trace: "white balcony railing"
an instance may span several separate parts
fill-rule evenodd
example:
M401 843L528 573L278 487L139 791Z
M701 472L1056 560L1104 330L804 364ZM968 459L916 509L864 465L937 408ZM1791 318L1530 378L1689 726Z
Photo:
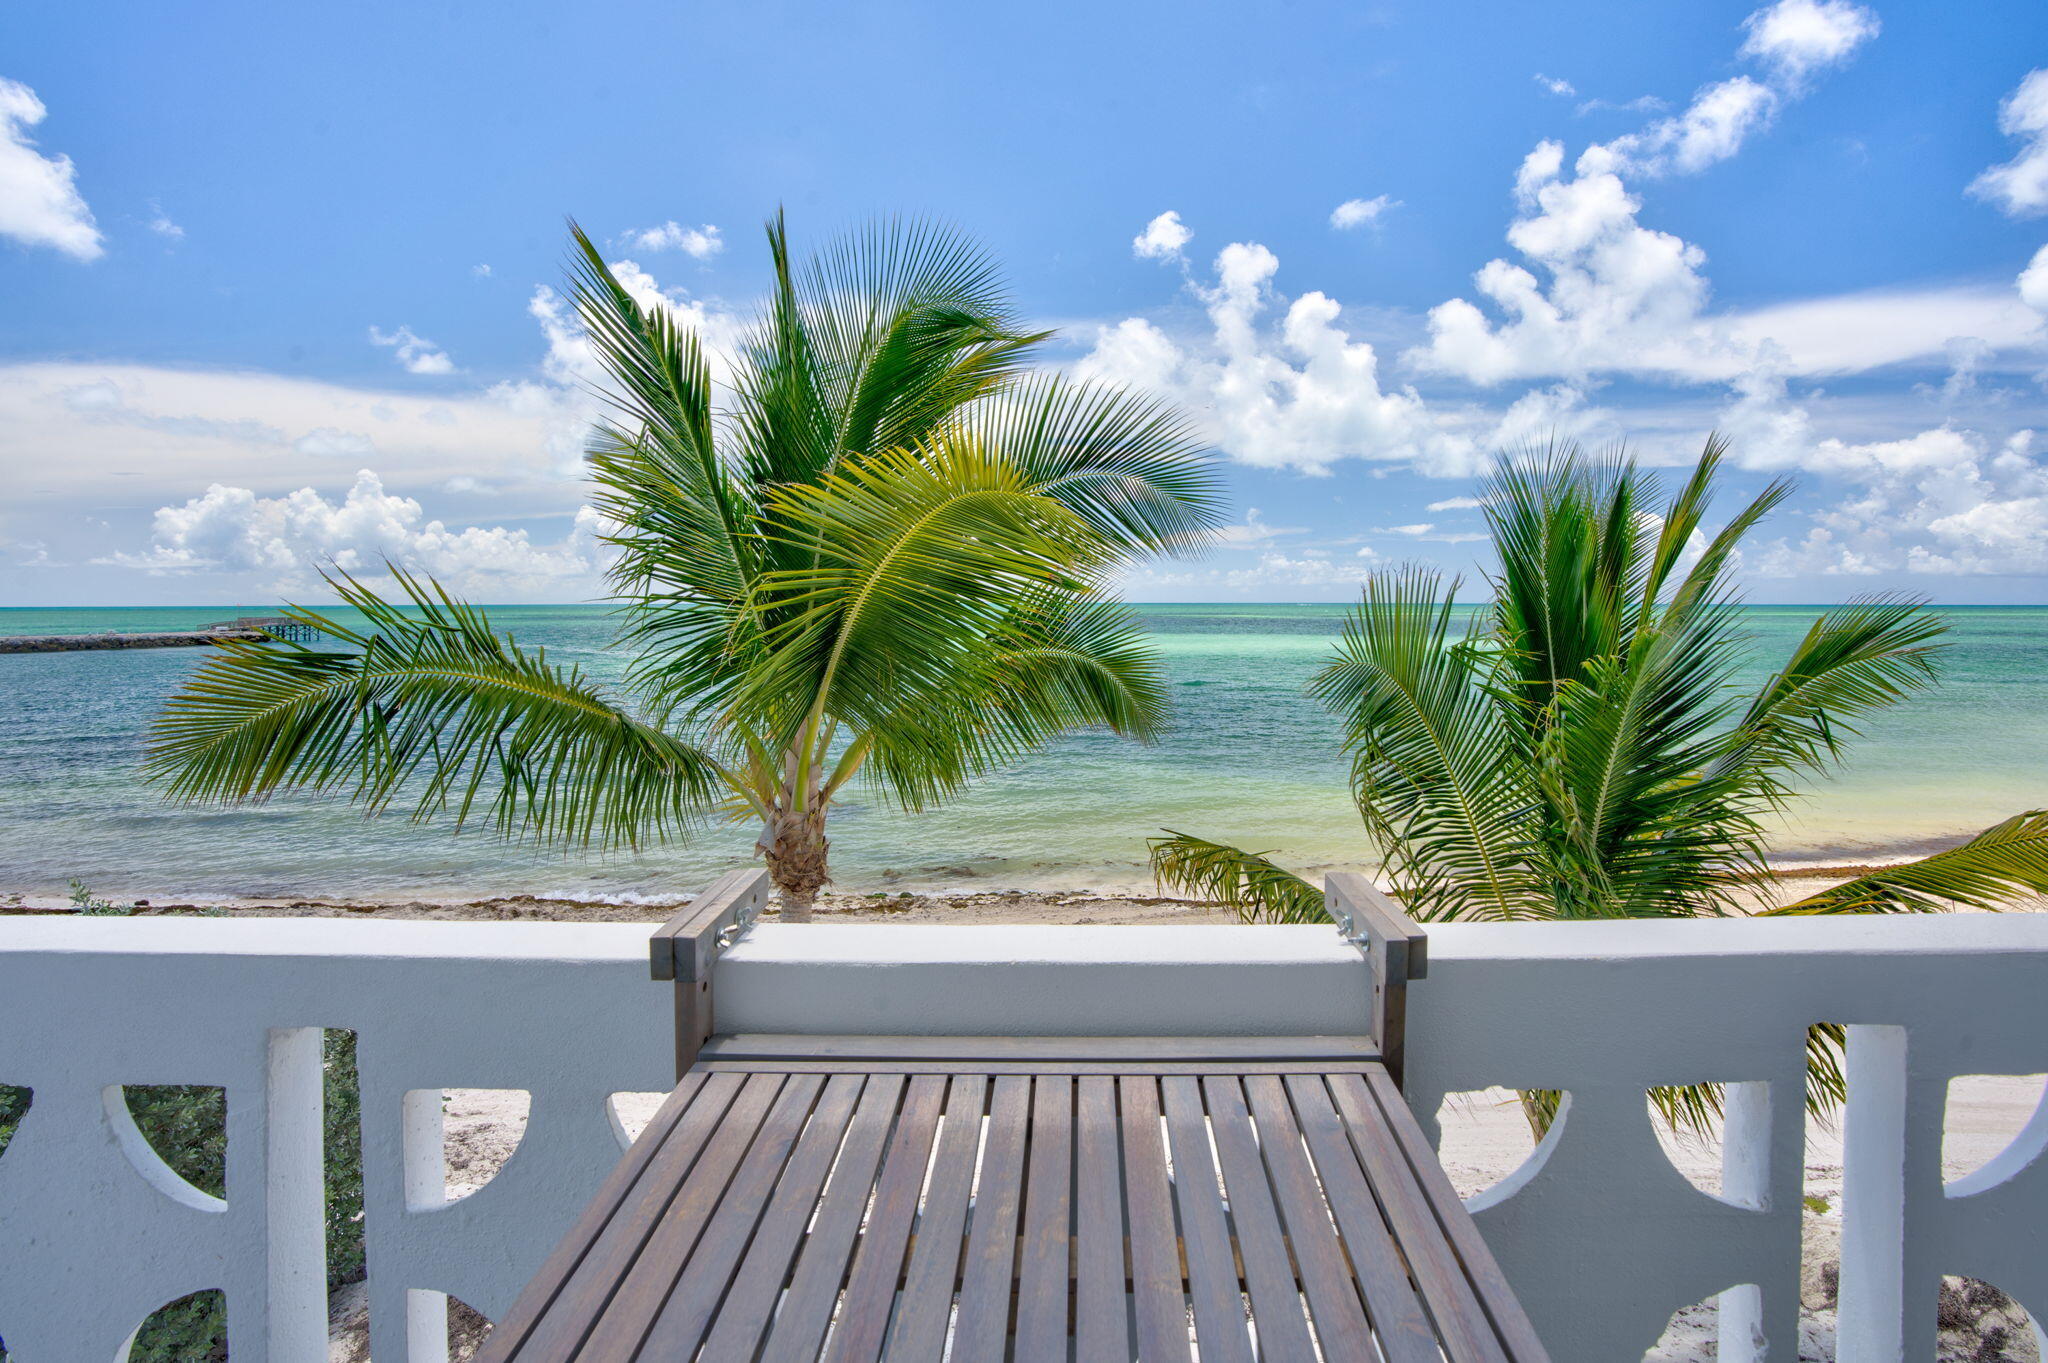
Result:
M647 979L645 927L355 920L14 919L0 937L0 1082L32 1088L32 1108L0 1161L0 1331L18 1363L118 1360L136 1324L161 1304L205 1287L225 1290L236 1363L325 1358L319 1144L321 1027L358 1033L372 1350L379 1363L440 1363L443 1292L501 1313L617 1156L624 1138L607 1100L672 1082L669 994ZM1804 1029L1817 1020L1850 1025L1851 1104L1845 1135L1840 1360L1857 1363L1933 1357L1938 1276L1965 1274L2047 1309L2048 1112L1976 1175L1943 1185L1943 1108L1952 1076L2048 1072L2048 917L1447 926L1431 930L1429 977L1409 989L1408 1094L1427 1125L1445 1094L1498 1086L1565 1090L1568 1107L1530 1163L1474 1201L1479 1220L1559 1363L1639 1360L1676 1309L1721 1293L1721 1360L1797 1359ZM761 925L721 963L716 1004L722 1030L1075 1034L1358 1031L1368 992L1359 956L1323 928L982 928ZM119 1085L221 1084L228 1094L227 1198L207 1199L163 1167L128 1120ZM470 1197L443 1199L440 1089L521 1089L532 1094L526 1133L502 1172ZM1720 1197L1699 1190L1663 1154L1644 1102L1650 1086L1714 1080L1732 1088Z

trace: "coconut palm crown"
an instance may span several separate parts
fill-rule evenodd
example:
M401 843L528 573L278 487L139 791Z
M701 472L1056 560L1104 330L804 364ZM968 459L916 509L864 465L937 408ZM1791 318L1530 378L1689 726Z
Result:
M1344 721L1356 800L1373 850L1409 911L1422 921L1687 917L1738 912L1764 871L1768 820L1838 759L1860 723L1933 683L1946 621L1914 600L1879 595L1825 611L1760 687L1739 682L1750 659L1731 575L1738 544L1791 490L1776 482L1708 537L1702 527L1724 444L1714 439L1669 503L1655 507L1653 478L1625 459L1591 460L1566 447L1508 461L1483 488L1482 505L1498 557L1489 604L1461 609L1457 584L1426 568L1399 567L1371 575L1312 691ZM1992 909L2014 894L2048 888L2048 812L2026 812L1943 854L1875 872L1774 911L1780 913L1927 911L1958 903ZM1219 898L1252 918L1320 919L1321 891L1262 856L1176 832L1153 841L1154 867L1164 882Z
M719 818L750 822L789 917L804 918L829 878L827 812L857 776L899 806L920 810L1075 727L1100 726L1141 739L1156 732L1166 708L1158 660L1106 584L1133 557L1190 550L1208 539L1219 519L1213 475L1184 422L1159 404L1030 369L1045 334L1022 329L989 259L951 231L888 221L857 232L794 268L780 215L767 229L776 285L762 318L730 359L717 406L710 357L664 306L636 299L574 224L573 302L607 379L608 412L588 444L593 505L612 523L609 581L632 662L619 686L603 686L496 631L482 611L395 567L393 600L338 572L329 581L366 627L294 610L340 645L225 644L169 702L156 723L148 769L172 800L239 803L292 787L343 794L372 812L405 802L415 816L487 821L500 834L561 846L632 847L665 840Z
M1571 447L1532 452L1504 463L1481 492L1497 560L1489 603L1460 608L1457 583L1423 567L1397 568L1371 575L1312 691L1344 722L1355 799L1392 891L1423 921L1697 917L1742 912L1757 898L1771 817L1835 762L1860 724L1933 683L1945 621L1915 601L1879 595L1825 611L1761 686L1741 682L1750 658L1732 578L1739 543L1791 490L1774 483L1709 536L1704 526L1723 444L1712 439L1677 494L1658 506L1653 478L1624 458L1588 459ZM2048 890L2048 811L2029 811L1924 860L1885 868L1776 909L1779 915L1996 908L2018 894ZM1152 840L1153 868L1163 885L1221 901L1251 920L1321 921L1322 890L1263 855L1177 831ZM1819 1028L1811 1041L1814 1104L1825 1110L1842 1096L1837 1033ZM1702 1123L1717 1101L1711 1089L1660 1093L1667 1114L1685 1125ZM1527 1095L1533 1121L1547 1121L1547 1095Z

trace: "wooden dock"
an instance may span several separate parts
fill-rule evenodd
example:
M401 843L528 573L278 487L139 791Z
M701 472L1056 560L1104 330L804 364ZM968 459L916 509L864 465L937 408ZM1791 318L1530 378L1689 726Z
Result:
M221 622L196 631L174 631L56 635L0 636L0 654L206 646L228 641L258 642L269 638L297 642L310 642L322 636L319 630L285 617L242 617L233 621Z

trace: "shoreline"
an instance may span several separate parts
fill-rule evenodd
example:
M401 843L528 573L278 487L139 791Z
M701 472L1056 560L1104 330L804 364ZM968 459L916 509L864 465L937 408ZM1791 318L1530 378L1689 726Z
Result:
M406 919L660 923L696 897L693 891L668 895L543 893L497 895L429 894L369 897L338 895L252 896L178 894L124 901L119 896L101 896L94 886L95 898L109 898L131 916L382 917ZM818 898L817 913L825 920L924 923L1135 924L1181 922L1231 923L1239 920L1217 903L1163 893L1153 886L1100 888L906 889L828 890ZM1773 868L1754 881L1758 906L1880 870L1890 862L1801 863ZM0 890L0 916L76 913L69 890Z

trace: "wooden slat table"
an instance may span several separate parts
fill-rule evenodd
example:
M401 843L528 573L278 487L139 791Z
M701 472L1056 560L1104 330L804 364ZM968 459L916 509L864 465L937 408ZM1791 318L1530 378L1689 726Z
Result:
M652 1363L656 1360L1152 1360L1357 1360L1369 1363L1548 1363L1544 1352L1370 1041L1357 1038L920 1038L711 1036L667 1102L485 1345L486 1363Z

